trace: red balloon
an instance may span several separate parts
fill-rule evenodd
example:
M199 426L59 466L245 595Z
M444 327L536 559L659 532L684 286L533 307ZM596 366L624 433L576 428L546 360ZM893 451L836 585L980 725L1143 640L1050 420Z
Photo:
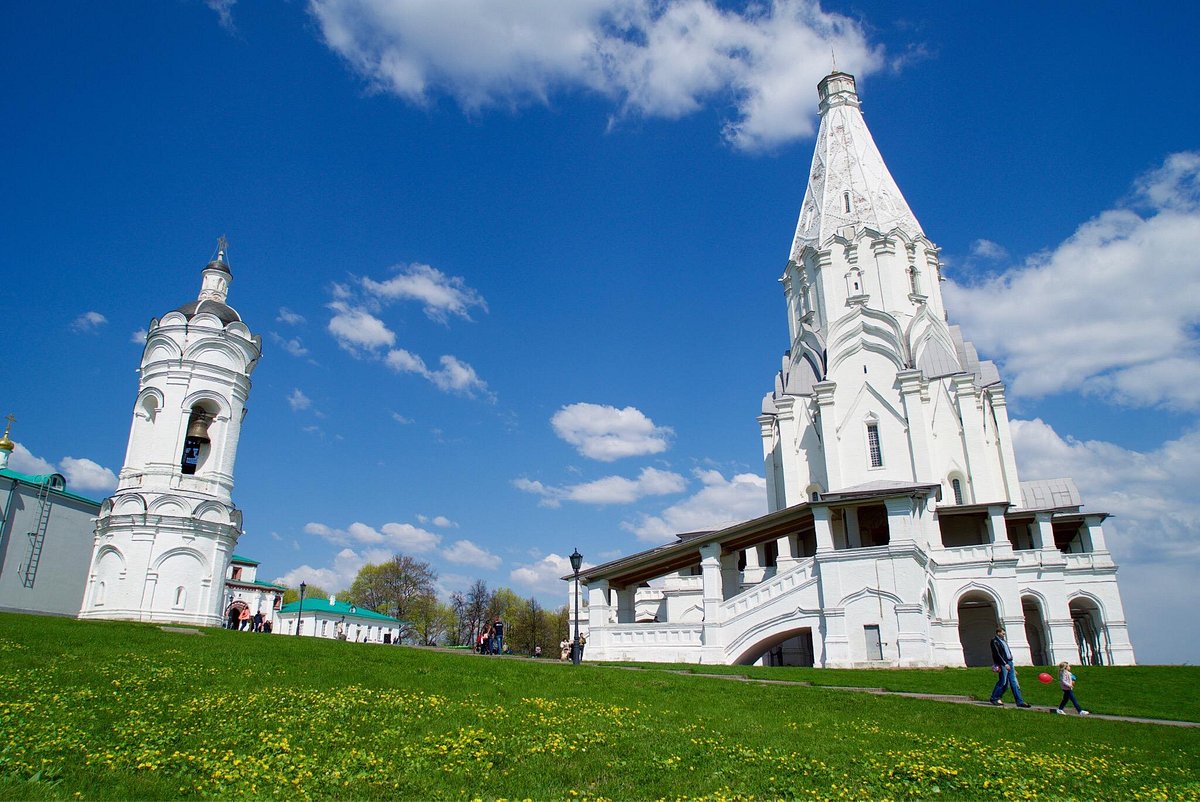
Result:
M1038 677L1039 681L1045 684L1050 684L1053 680L1052 676L1048 673L1042 672Z

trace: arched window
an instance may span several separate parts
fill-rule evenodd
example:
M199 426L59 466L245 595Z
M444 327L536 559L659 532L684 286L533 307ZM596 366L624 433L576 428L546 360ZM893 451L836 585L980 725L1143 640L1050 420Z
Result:
M101 580L96 582L93 597L93 606L103 606L105 593L105 582Z
M210 442L208 432L213 416L197 404L191 411L185 436L183 451L181 459L181 472L186 475L195 475L200 464L203 450Z
M186 603L186 589L182 586L177 587L175 592L174 607L176 609L182 609Z
M869 464L871 468L878 468L883 466L881 444L878 423L873 421L869 421L866 428L869 459Z
M909 267L910 290L912 295L921 295L919 279L919 271L914 267Z
M843 205L844 213L848 214L851 213L851 206L850 193L847 191L843 193Z
M959 478L955 477L951 481L952 488L956 505L961 505L964 503L963 499L962 484Z

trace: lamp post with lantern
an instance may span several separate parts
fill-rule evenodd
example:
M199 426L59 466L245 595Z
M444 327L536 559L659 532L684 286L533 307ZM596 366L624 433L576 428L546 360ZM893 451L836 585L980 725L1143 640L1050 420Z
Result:
M583 557L576 547L569 558L574 574L574 605L575 609L574 620L574 636L571 646L571 657L572 663L578 665L582 659L579 628L579 571L581 567Z
M307 586L305 582L301 582L299 588L300 592L297 619L296 636L300 636L300 632L302 624L302 619L303 603Z

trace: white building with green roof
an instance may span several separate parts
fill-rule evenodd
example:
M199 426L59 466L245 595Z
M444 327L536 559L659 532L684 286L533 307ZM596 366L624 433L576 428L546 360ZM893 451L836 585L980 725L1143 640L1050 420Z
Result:
M398 643L408 622L354 605L331 595L327 598L322 597L308 598L285 605L275 613L273 634L296 635L299 621L299 634L303 636L337 639L340 633L344 633L346 640L357 642Z
M251 618L260 613L263 621L270 622L273 630L275 625L274 616L281 607L286 587L257 579L259 562L234 553L226 573L223 615L227 627L232 628L240 621L242 612L246 611Z

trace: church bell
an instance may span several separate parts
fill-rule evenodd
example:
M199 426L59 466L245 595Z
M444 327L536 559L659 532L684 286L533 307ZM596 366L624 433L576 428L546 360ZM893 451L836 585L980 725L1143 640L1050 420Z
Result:
M204 412L198 410L194 410L191 416L186 435L187 438L200 442L206 443L211 441L208 435L208 428L212 418Z

